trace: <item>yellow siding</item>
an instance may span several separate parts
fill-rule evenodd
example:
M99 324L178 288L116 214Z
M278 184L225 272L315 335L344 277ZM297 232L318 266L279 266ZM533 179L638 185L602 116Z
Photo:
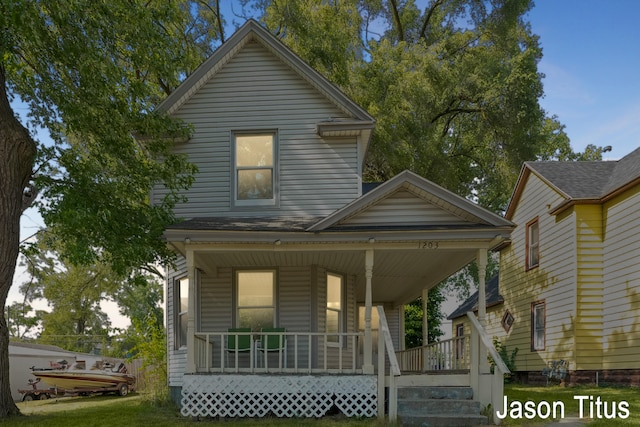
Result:
M575 212L569 212L560 218L548 214L549 208L557 205L564 199L535 175L531 174L511 220L518 225L512 234L512 244L501 251L500 292L506 301L503 309L509 309L515 318L514 324L504 343L509 350L519 348L516 364L518 370L529 371L542 369L548 361L562 359L569 360L571 369L575 367L574 350L574 325L576 301L575 281L576 261ZM545 351L531 351L531 303L540 300L546 300L546 330ZM539 222L540 262L539 267L525 271L526 237L526 224L537 216Z
M603 324L603 369L640 369L640 306L640 232L640 210L640 185L636 187L609 201L604 205L605 229L604 252L603 257L604 261Z
M576 370L601 369L603 337L602 331L603 317L603 278L602 237L603 233L602 206L598 205L579 205L575 207L576 223L577 285L576 290L577 302L575 320Z

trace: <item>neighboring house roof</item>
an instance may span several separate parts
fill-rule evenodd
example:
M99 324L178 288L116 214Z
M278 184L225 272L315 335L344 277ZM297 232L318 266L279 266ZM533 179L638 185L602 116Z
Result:
M29 349L32 350L36 350L52 352L75 353L61 348L57 346L53 345L47 345L32 343L17 341L10 341L9 347Z
M503 303L504 299L499 293L499 276L495 275L485 283L486 295L486 308L491 307ZM449 321L465 315L470 311L478 311L478 291L476 291L455 310L447 318Z
M559 205L551 208L551 213L554 214L577 202L598 201L604 201L614 196L619 192L640 181L640 147L618 161L593 161L563 162L555 161L525 162L522 169L505 215L508 220L512 217L527 180L532 172L564 197L565 201Z

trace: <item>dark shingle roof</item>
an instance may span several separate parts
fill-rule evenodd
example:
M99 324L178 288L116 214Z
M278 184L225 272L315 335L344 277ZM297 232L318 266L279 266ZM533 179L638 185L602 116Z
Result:
M497 274L485 283L486 297L486 306L490 307L504 302L504 298L499 293L499 279ZM478 308L478 291L476 291L455 310L446 319L451 320L465 315L469 311L476 311Z
M177 230L227 230L232 231L236 230L247 231L290 231L288 232L304 231L322 218L315 218L305 217L301 218L285 217L210 217L208 218L194 218L173 225L167 228Z
M640 147L618 161L561 162L555 161L527 162L526 165L539 174L570 198L575 199L599 199L640 177Z

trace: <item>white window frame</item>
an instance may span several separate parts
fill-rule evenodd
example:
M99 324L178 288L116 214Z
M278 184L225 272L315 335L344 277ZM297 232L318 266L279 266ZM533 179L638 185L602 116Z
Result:
M241 309L262 309L269 308L273 310L273 318L271 327L276 327L277 311L276 291L277 283L277 271L274 269L237 269L234 274L235 282L235 316L234 323L235 327L241 327L240 322L240 313ZM272 305L255 305L241 306L240 304L239 297L240 275L243 273L272 273L273 277L272 286ZM258 330L253 332L259 332Z
M531 304L531 347L532 351L544 351L546 347L546 305L545 301L536 301ZM538 322L540 318L542 321ZM541 326L538 326L540 322Z
M327 346L333 346L338 347L343 345L343 340L342 335L338 335L337 341L330 341L331 334L342 334L345 330L345 322L344 318L345 308L345 278L343 275L331 272L326 272L326 280L325 327ZM340 279L340 289L339 293L340 297L340 308L330 307L329 304L329 276ZM329 312L338 313L338 331L328 331L328 316Z
M539 220L537 217L526 224L526 269L529 270L538 267L540 262L540 229Z
M279 198L278 173L278 136L276 131L272 130L265 130L263 131L236 131L232 132L231 143L232 158L231 165L233 189L233 193L231 196L233 206L238 208L265 207L273 207L277 206ZM238 139L247 136L272 136L272 165L238 166L237 161L237 149ZM272 199L238 199L239 185L239 171L246 170L252 170L259 169L271 170Z
M188 276L178 278L174 281L175 317L175 331L174 336L176 349L185 349L187 346L187 339L188 331L183 332L181 326L183 318L188 319L189 281ZM182 294L182 284L186 284L187 298L187 305L184 310L181 310L182 306L181 302Z

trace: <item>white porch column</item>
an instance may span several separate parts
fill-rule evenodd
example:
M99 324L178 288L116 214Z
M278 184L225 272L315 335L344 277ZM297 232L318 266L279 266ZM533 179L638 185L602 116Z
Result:
M372 321L372 279L373 273L374 253L373 249L366 250L365 263L366 291L365 289L365 326L364 349L363 373L368 374L374 374L374 367L372 361Z
M486 318L486 286L485 281L487 261L487 249L479 249L477 257L478 273L478 320L483 329L485 328L487 323ZM478 370L479 374L487 374L491 371L487 361L487 348L479 344L480 339L478 335L478 341L479 363L480 365Z
M422 342L425 347L428 343L428 320L427 316L428 312L427 308L428 304L428 289L423 289L421 297L422 300L423 318L422 326L423 338Z
M194 251L191 249L187 249L186 254L186 260L189 286L188 297L187 328L187 354L186 373L195 373L196 369L195 352L196 354L195 343L195 315L196 282Z
M486 290L485 281L487 261L487 249L478 249L477 259L478 273L478 319L481 325L484 327L486 326Z

